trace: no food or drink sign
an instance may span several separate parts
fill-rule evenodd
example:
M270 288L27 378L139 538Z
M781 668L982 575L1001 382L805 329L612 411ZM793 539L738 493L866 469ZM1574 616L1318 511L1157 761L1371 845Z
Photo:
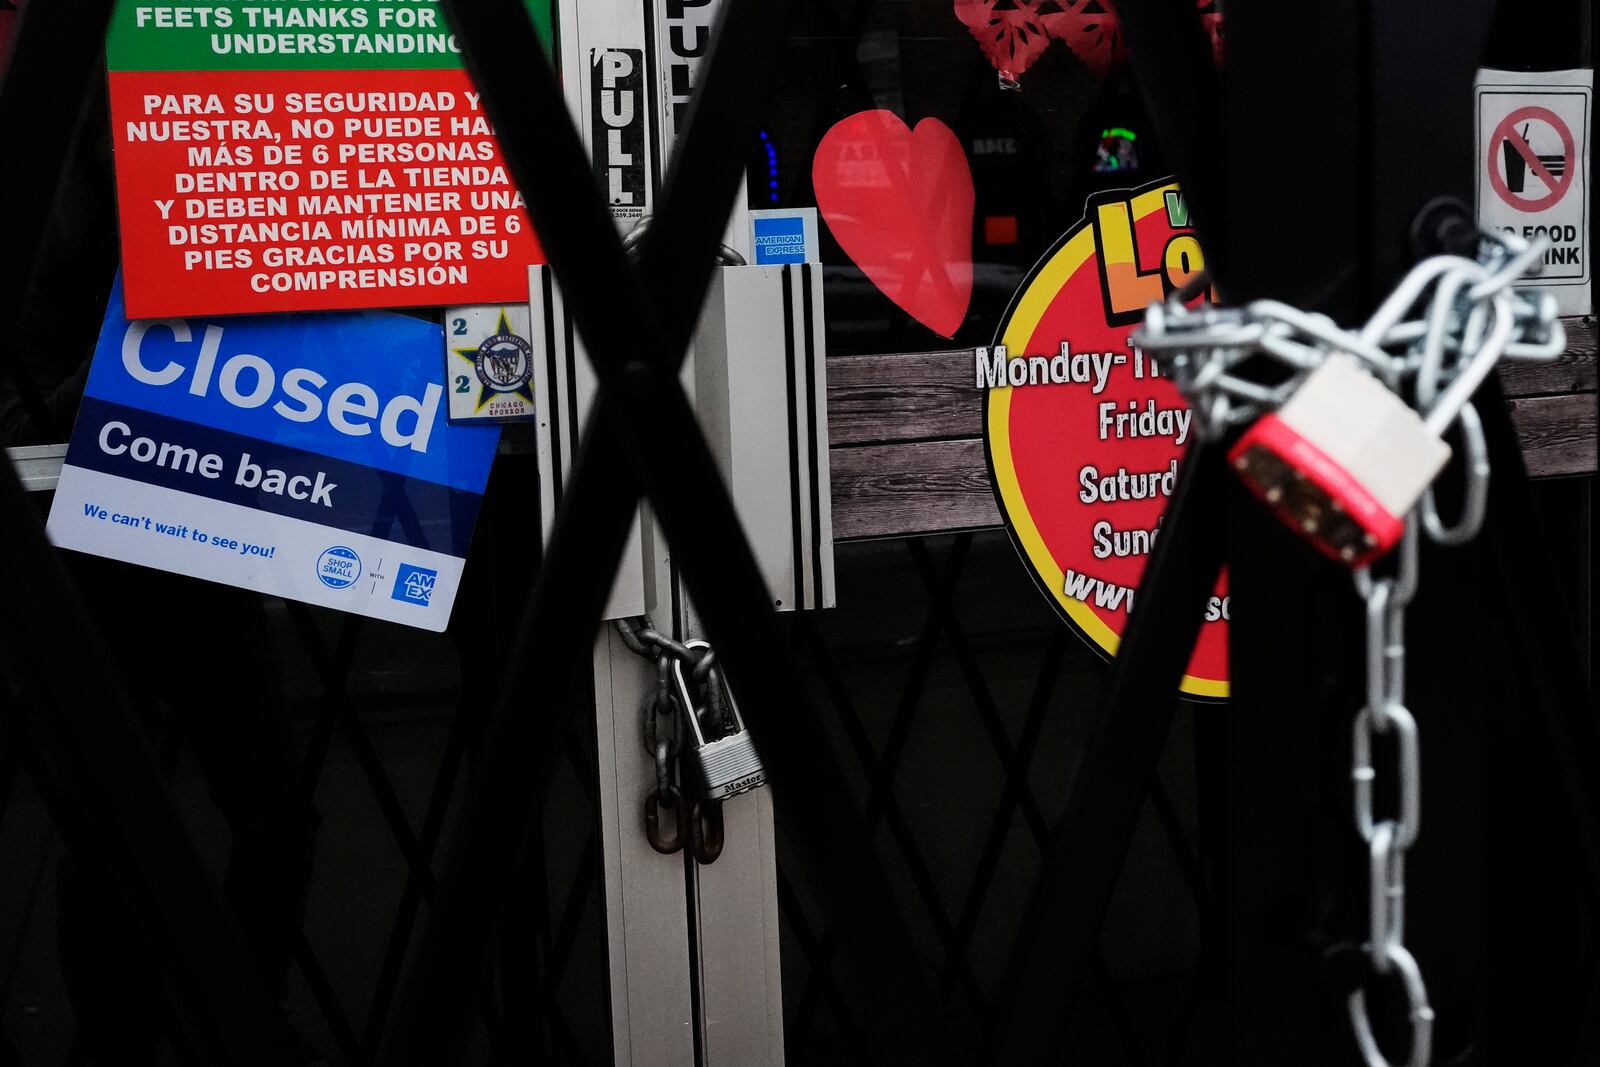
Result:
M1528 238L1543 237L1550 242L1539 276L1529 284L1556 294L1563 314L1584 314L1590 310L1590 283L1588 142L1592 96L1591 72L1587 70L1531 73L1485 70L1479 72L1476 105L1478 218L1482 225Z

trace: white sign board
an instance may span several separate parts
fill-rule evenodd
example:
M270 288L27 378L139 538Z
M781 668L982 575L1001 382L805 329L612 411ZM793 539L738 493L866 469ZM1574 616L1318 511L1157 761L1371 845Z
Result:
M1480 69L1476 87L1476 198L1479 224L1530 238L1542 236L1551 241L1539 276L1529 284L1554 294L1563 315L1587 314L1591 309L1591 250L1589 246L1589 134L1592 97L1592 70L1521 72Z
M447 307L445 316L446 386L449 398L448 418L455 422L485 421L498 422L527 421L536 417L533 387L533 356L527 304Z

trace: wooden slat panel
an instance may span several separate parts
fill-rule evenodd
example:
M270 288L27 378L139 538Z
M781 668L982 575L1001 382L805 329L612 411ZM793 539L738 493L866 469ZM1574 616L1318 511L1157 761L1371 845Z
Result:
M981 435L981 392L974 387L974 361L971 348L923 352L863 355L829 358L827 370L830 433L832 445L852 445ZM1595 391L1597 384L1596 359L1596 325L1593 319L1572 318L1564 320L1568 335L1568 350L1561 359L1548 363L1506 363L1500 371L1503 386L1510 397Z
M985 468L981 435L982 397L973 384L973 357L970 349L829 358L827 371L835 536L841 540L991 527L1000 522ZM1526 453L1529 471L1537 477L1581 473L1596 470L1596 331L1593 319L1567 319L1568 351L1559 362L1509 365L1500 371Z
M1523 446L1525 459L1530 474L1537 477L1591 473L1597 470L1597 446L1596 396L1592 392L1560 396L1521 398L1510 401L1512 419Z
M974 387L974 357L972 349L834 357L826 363L830 443L834 445L853 445L932 438L971 437L981 435L981 392Z
M1000 521L986 469L982 441L974 440L926 442L834 449L831 454L833 526L836 540L936 532L998 525Z
M1571 318L1562 320L1567 332L1567 350L1559 360L1548 363L1504 363L1498 373L1507 396L1521 396L1591 392L1597 389L1596 354L1596 324L1593 318Z
M986 469L981 439L917 442L838 448L831 452L833 523L836 540L847 540L941 532L996 526L1000 520ZM1522 398L1510 401L1512 418L1522 441L1530 475L1542 477L1592 473L1597 469L1595 393Z

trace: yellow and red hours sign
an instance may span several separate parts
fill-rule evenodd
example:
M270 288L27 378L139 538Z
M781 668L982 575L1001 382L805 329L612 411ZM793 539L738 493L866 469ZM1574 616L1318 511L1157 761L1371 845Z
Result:
M1004 520L1030 571L1066 620L1108 656L1116 652L1150 551L1160 536L1164 510L1175 486L1178 464L1197 427L1178 390L1128 338L1149 304L1163 299L1203 269L1203 254L1189 222L1187 204L1176 183L1169 180L1092 198L1082 219L1040 260L1014 298L999 329L999 344L976 352L976 384L985 391L985 436L991 474ZM1229 604L1224 574L1207 605L1201 634L1181 687L1188 696L1219 699L1228 695L1226 628Z

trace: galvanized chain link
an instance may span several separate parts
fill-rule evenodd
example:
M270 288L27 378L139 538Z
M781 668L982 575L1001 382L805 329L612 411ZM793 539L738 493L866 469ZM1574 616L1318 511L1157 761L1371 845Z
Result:
M1479 259L1439 254L1418 263L1359 331L1342 329L1331 318L1265 299L1238 308L1188 307L1174 301L1149 307L1144 325L1130 338L1136 346L1154 355L1193 407L1201 435L1211 440L1280 406L1332 352L1348 353L1397 393L1413 392L1428 429L1442 436L1499 359L1551 360L1562 354L1566 343L1553 297L1511 288L1537 266L1547 244L1542 238L1530 243L1510 233L1481 234ZM1267 375L1239 373L1246 367L1259 373L1265 363L1276 365ZM1463 425L1464 435L1478 432Z
M1430 1063L1433 1015L1419 967L1404 943L1405 903L1405 855L1419 834L1421 809L1420 752L1416 720L1405 704L1405 614L1418 586L1419 524L1416 514L1409 516L1396 554L1396 574L1375 579L1365 567L1354 574L1357 588L1367 603L1365 624L1366 700L1354 723L1352 743L1355 824L1368 849L1368 939L1363 949L1376 976L1398 975L1402 984L1411 1031L1410 1051L1404 1063L1412 1067ZM1377 1044L1369 1016L1365 988L1359 985L1348 997L1348 1010L1357 1045L1369 1067L1388 1067L1389 1062ZM1382 819L1375 812L1374 794L1379 777L1373 752L1376 736L1393 736L1395 756L1391 769L1398 810Z
M1366 607L1366 699L1353 724L1352 772L1356 828L1368 847L1368 940L1362 948L1376 977L1399 979L1412 1034L1404 1067L1423 1067L1431 1061L1433 1014L1419 966L1405 945L1405 856L1420 832L1420 750L1416 720L1405 704L1405 612L1416 591L1420 532L1444 545L1463 545L1476 536L1486 514L1489 467L1481 422L1469 399L1500 359L1554 360L1566 347L1553 296L1514 291L1512 284L1536 270L1547 242L1527 242L1509 233L1480 234L1478 260L1440 254L1418 263L1360 330L1344 330L1328 318L1273 301L1257 301L1240 308L1188 307L1176 302L1153 305L1131 342L1155 356L1189 402L1201 437L1215 439L1282 405L1332 353L1348 353L1401 398L1410 398L1430 432L1441 436L1454 425L1461 436L1466 482L1462 515L1452 527L1440 518L1430 485L1407 520L1389 575L1375 578L1367 567L1353 573ZM1364 984L1349 994L1347 1007L1355 1040L1368 1067L1392 1067L1373 1033ZM1379 736L1394 738L1395 759L1385 774L1393 777L1397 811L1380 817L1373 802L1379 775L1373 749Z

